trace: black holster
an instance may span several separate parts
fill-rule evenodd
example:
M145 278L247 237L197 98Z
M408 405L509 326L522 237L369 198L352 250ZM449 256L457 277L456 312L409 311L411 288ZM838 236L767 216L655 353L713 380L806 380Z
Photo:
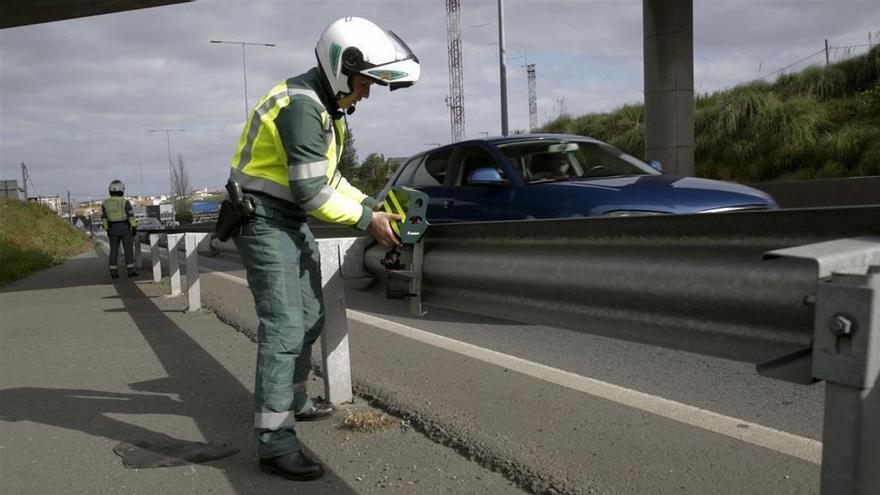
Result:
M244 223L253 215L254 207L250 199L243 196L240 185L236 182L230 179L226 185L228 198L222 201L220 206L219 217L216 226L216 232L217 236L221 242L226 242L229 238L239 234Z

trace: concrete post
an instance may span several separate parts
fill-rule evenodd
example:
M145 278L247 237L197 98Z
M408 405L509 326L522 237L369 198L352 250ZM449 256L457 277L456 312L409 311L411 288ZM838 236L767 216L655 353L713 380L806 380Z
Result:
M363 253L363 243L354 238L318 239L321 258L321 266L325 320L324 327L321 337L322 358L325 392L329 401L338 404L352 401L351 373L347 318L344 287L342 274L343 270L343 260L356 258L348 254L358 249ZM363 254L359 258L362 265Z
M694 171L693 11L693 0L643 0L644 61L645 121L645 160L659 160L663 164L665 172L674 175L693 175Z
M159 251L159 242L162 236L159 234L149 234L150 246L150 257L152 268L153 279L154 283L159 283L162 277L161 270L161 261Z
M171 289L170 296L176 296L181 294L180 272L178 258L179 243L183 238L185 234L167 234L168 263L169 269L169 276Z
M137 235L135 235L132 240L133 246L132 245L135 265L136 270L143 270L143 265L142 248L141 243Z
M186 270L188 306L187 312L197 311L201 309L199 271L198 260L198 247L200 243L208 234L188 232L185 236Z

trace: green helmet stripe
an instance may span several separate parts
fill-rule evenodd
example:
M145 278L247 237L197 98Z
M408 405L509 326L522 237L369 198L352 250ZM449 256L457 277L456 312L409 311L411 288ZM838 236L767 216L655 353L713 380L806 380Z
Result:
M338 76L339 68L339 61L341 52L341 48L337 43L332 43L330 47L330 59L332 72L334 77Z

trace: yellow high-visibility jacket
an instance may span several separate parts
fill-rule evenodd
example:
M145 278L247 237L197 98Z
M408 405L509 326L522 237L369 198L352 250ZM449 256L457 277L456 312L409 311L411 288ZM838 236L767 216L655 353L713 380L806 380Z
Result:
M324 221L344 225L353 225L364 231L369 224L375 200L351 185L337 170L345 138L345 123L328 91L323 88L318 70L314 69L278 84L261 99L246 123L232 161L230 178L238 182L244 191L258 191L290 203L291 207ZM331 115L328 105L336 115Z

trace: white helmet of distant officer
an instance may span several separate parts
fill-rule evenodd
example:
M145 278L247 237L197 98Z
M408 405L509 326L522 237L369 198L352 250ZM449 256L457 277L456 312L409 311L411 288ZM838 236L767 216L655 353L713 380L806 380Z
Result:
M125 187L123 182L119 180L113 180L109 185L108 189L110 194L112 195L115 193L118 195L124 195Z
M387 86L392 90L411 86L419 79L420 67L418 59L404 42L394 32L383 30L369 20L356 17L345 17L330 24L321 35L316 45L316 55L320 71L337 100L353 92L353 76L360 74L376 84ZM353 111L353 105L347 113Z

